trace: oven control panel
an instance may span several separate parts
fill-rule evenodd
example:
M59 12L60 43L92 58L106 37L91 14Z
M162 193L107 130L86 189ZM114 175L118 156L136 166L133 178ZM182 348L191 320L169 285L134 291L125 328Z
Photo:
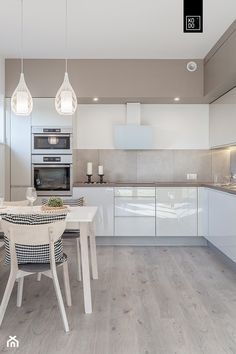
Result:
M54 157L50 156L51 157L46 156L46 158L44 155L43 160L43 162L61 162L61 157L60 157L54 156L56 157L52 156Z
M72 156L73 155L47 155L36 155L32 154L32 164L44 164L46 165L51 164L55 165L66 164L72 164L73 161Z
M43 133L61 133L61 129L59 128L43 128Z

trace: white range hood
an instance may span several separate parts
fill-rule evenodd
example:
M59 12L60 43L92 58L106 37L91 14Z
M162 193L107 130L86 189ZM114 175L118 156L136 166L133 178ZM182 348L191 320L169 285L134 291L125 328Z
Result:
M116 149L135 149L133 150L142 149L152 149L153 143L153 131L151 126L141 125L141 107L140 103L127 103L126 108L126 125L118 125L114 126L114 144Z

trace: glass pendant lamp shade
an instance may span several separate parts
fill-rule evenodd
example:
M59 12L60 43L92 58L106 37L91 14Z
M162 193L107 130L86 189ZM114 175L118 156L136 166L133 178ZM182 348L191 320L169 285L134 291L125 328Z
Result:
M77 108L77 98L75 93L70 83L68 75L67 66L68 58L67 54L68 42L68 11L67 6L68 0L65 0L65 51L66 55L65 62L65 71L64 80L56 95L55 100L55 107L57 112L61 115L73 115L75 112Z
M64 80L56 95L55 100L55 107L57 112L61 115L72 115L75 113L77 106L77 98L75 93L71 85L69 79L68 74L69 73L65 72Z
M25 82L24 75L25 74L21 73L19 82L11 98L11 108L12 110L16 115L27 116L31 114L33 107L33 100L29 90Z

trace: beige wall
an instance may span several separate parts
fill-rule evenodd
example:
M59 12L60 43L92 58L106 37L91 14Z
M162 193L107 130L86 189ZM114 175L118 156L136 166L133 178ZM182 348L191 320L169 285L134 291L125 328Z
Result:
M198 103L202 102L203 96L203 60L195 60L198 64L198 70L192 74L186 70L187 60L79 60L75 59L69 61L69 71L71 82L80 102L84 103L88 102L91 103L91 98L96 96L100 98L100 102L115 103L130 101L151 102L173 102L173 97L178 96L182 98L181 102ZM54 97L62 81L64 73L64 60L42 59L29 59L24 61L24 68L26 81L34 97ZM18 82L20 69L20 62L16 59L6 59L6 96L10 97Z

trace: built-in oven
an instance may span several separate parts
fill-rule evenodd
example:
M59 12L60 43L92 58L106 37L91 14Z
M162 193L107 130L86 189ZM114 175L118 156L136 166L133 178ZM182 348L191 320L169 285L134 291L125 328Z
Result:
M32 127L32 154L72 154L72 131L71 127Z
M63 195L67 196L72 195L72 155L32 155L32 179L33 183L38 195L46 196L57 195Z

